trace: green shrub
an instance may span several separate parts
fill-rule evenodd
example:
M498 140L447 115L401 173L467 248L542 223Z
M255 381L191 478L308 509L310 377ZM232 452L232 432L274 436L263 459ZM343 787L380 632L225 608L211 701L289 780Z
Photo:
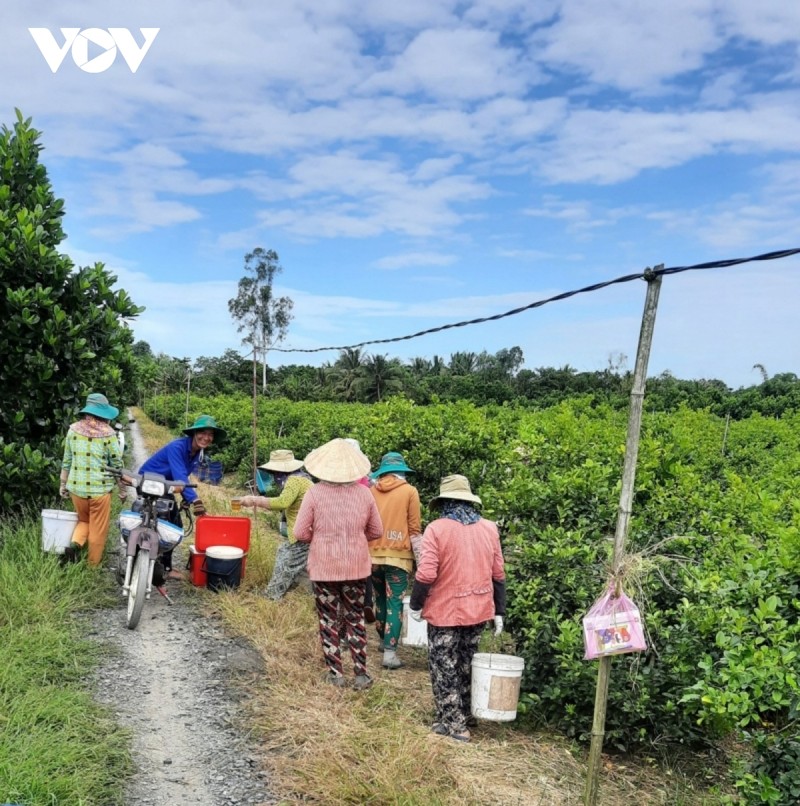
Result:
M793 414L776 421L759 415L729 424L710 413L681 409L671 414L648 414L644 418L628 547L626 590L642 608L650 644L647 653L614 658L606 728L607 746L624 749L656 742L713 742L730 737L764 747L766 762L748 774L765 791L790 792L795 780L787 773L796 746L778 733L798 695L800 672L800 577L800 416ZM500 523L508 576L508 625L526 662L521 700L525 720L556 725L567 734L586 741L591 726L597 666L584 660L581 619L606 584L617 515L627 419L624 412L582 398L534 413L513 407L479 408L465 402L420 407L401 399L375 405L259 401L259 461L276 447L289 447L299 456L334 436L356 436L374 463L385 450L400 450L418 473L414 480L425 503L436 491L441 474L463 472L484 501L484 513ZM249 473L251 401L244 397L191 399L191 413L212 412L233 436L223 455ZM176 398L153 401L152 407L170 413L173 428L181 424L186 401Z

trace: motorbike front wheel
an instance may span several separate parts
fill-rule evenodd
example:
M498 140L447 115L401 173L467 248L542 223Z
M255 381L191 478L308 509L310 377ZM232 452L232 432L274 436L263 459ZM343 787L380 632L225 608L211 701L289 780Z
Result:
M127 628L133 630L138 625L145 602L149 570L149 555L147 551L139 550L136 556L132 570L130 587L128 597L127 620Z

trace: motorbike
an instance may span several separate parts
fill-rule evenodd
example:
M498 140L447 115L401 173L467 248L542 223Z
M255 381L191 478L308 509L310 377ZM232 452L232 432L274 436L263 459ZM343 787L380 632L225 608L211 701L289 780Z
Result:
M118 580L122 585L122 594L127 597L127 627L133 631L140 621L145 601L149 599L154 588L172 605L164 585L165 575L163 564L158 560L163 553L175 548L184 538L184 529L168 521L167 517L177 505L172 495L196 484L168 481L163 475L150 472L138 474L126 469L118 469L106 466L105 471L135 489L136 499L131 509L122 511L119 518L120 542L116 574ZM192 527L191 515L187 512L190 534Z

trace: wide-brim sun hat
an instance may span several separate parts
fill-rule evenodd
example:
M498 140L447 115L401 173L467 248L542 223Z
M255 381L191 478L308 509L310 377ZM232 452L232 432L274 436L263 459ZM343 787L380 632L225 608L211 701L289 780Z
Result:
M392 473L414 473L414 470L408 467L402 455L398 452L387 452L381 459L380 465L375 471L371 473L371 478L375 479L385 474Z
M367 457L344 439L336 438L310 452L305 458L303 463L307 471L313 476L323 481L338 483L348 483L357 481L367 475L370 469L370 463Z
M289 450L279 449L270 452L270 456L268 461L260 466L261 469L269 470L275 472L286 473L290 473L300 469L303 465L303 461L295 458L293 452Z
M99 418L107 420L113 420L119 415L119 409L109 404L108 399L103 395L99 393L92 393L87 396L85 407L79 412L90 414Z
M198 431L211 430L214 432L214 444L217 445L225 441L227 437L227 432L218 425L214 417L209 415L200 415L191 426L182 431L186 436L193 437L194 433Z
M472 493L468 479L464 475L453 474L442 478L440 484L440 493L429 502L431 507L437 506L444 499L465 501L481 505L482 503L480 497Z

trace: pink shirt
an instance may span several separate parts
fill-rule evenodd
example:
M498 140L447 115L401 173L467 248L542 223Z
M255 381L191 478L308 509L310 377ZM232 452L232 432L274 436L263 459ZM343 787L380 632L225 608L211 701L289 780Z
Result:
M308 562L308 571L310 580L320 582L345 581L363 579L371 575L371 562L367 541L379 538L384 532L376 504L370 491L360 484L333 484L321 481L305 493L294 527L294 535L297 541L310 543Z
M421 560L414 579L431 587L423 608L423 617L434 626L443 627L468 626L491 620L495 616L492 580L505 580L504 565L497 527L494 522L484 519L467 526L451 519L441 518L430 523L423 534Z

